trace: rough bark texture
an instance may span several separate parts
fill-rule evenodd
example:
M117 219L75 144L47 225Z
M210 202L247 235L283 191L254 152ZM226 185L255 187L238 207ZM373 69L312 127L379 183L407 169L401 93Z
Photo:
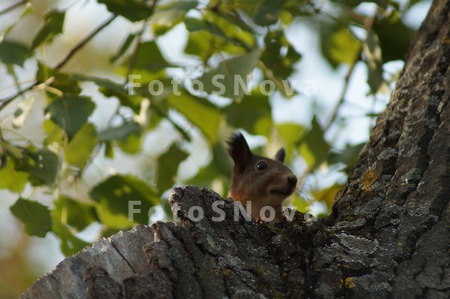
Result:
M100 241L64 261L51 273L43 277L23 294L24 298L281 298L450 298L450 204L450 0L436 0L433 5L411 48L407 62L386 111L379 119L346 188L338 196L332 215L323 221L307 223L299 212L292 222L284 222L274 227L245 220L241 214L239 221L234 221L235 207L232 201L222 199L214 192L193 187L176 188L170 199L175 214L182 219L177 223L157 223L151 227L141 226ZM211 209L214 202L226 212L225 221L215 222L212 217L221 216ZM200 206L204 212L203 220L197 221L189 209L194 206Z

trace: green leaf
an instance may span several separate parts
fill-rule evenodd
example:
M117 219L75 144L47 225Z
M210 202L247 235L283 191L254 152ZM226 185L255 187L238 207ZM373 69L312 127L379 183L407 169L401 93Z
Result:
M279 133L286 144L291 144L293 145L298 144L301 139L305 136L306 132L306 128L303 126L299 124L293 123L280 123L275 125Z
M215 143L217 139L217 134L220 123L222 117L220 112L216 106L204 99L191 95L186 91L182 91L179 96L173 94L169 97L169 101L172 107L182 114L192 123L199 128L202 133L207 137L211 144Z
M279 17L281 10L286 2L286 0L279 0L275 1L271 0L266 0L262 1L258 10L255 16L254 15L254 20L257 25L264 26L269 26L274 24L279 21Z
M122 85L108 79L101 78L90 76L78 74L74 76L77 80L94 82L98 87L99 85L99 90L104 96L109 97L116 97L119 101L121 105L131 108L134 112L139 113L140 109L141 100L142 100L140 96L136 95L131 95L127 89Z
M332 0L332 2L339 3L347 5L351 7L355 7L361 4L366 2L369 3L374 3L380 6L381 7L386 8L389 3L395 3L394 1L386 0Z
M342 151L338 152L330 152L328 159L328 163L331 164L344 163L346 166L346 172L349 172L353 167L356 163L359 157L359 153L360 153L365 144L366 143L362 143L354 145L349 145L347 144L346 146Z
M99 220L98 219L94 206L85 202L68 197L64 196L60 196L54 203L54 209L53 213L62 216L59 219L60 222L68 225L78 231L82 231L84 229L92 223Z
M178 168L180 163L185 160L189 156L186 152L180 149L176 144L172 144L168 151L161 155L158 159L158 167L157 184L158 188L161 193L168 189L172 187L176 179Z
M285 80L292 74L295 68L295 64L300 60L301 56L294 48L289 42L284 35L283 31L271 31L266 35L265 40L265 44L266 46L264 51L262 54L261 59L264 63L266 67L270 69L275 77L280 79Z
M59 238L61 243L60 246L61 252L66 256L70 256L75 254L80 251L85 247L91 245L91 243L85 241L75 236L70 230L67 226L60 224L57 229L55 227L52 229Z
M378 37L376 33L372 30L367 32L367 38L363 45L363 48L365 56L365 62L368 68L368 83L371 90L371 93L375 94L383 87L386 85L383 78L383 64L381 54L381 50Z
M210 46L210 42L209 42L212 38L211 35L205 32L195 32L193 33L189 33L188 38L188 40L184 49L184 51L186 54L198 56L202 61L206 61L210 56L210 55L208 50ZM205 41L208 41L208 43L205 43Z
M141 150L142 140L140 133L136 133L129 134L124 140L118 139L117 143L121 150L129 154L135 154L139 152Z
M131 122L127 122L122 125L118 127L114 127L110 128L104 130L99 133L99 142L106 142L106 150L108 154L113 154L112 149L112 144L110 144L110 141L114 140L118 141L118 144L122 150L126 152L131 154L135 153L139 151L141 147L141 136L143 132L143 127L136 123L132 121Z
M286 151L288 162L294 150L302 138L304 138L307 131L305 127L301 125L293 123L280 123L275 125L280 135L284 142L284 146Z
M46 41L48 43L52 41L55 36L63 32L63 28L65 16L65 12L63 12L56 10L52 10L46 14L44 20L44 24L37 34L34 38L32 42L31 48L34 49Z
M128 136L132 134L136 134L140 135L142 132L142 128L138 123L131 121L132 122L127 122L120 126L108 128L102 131L98 134L99 142L104 142L114 140L120 140L125 141Z
M76 133L70 142L66 147L64 153L64 157L66 162L71 165L82 169L90 157L94 149L97 144L98 140L96 129L93 124L87 123Z
M0 189L8 189L13 192L17 193L21 193L25 187L28 181L29 174L27 172L15 171L12 161L7 161L6 166L2 165L0 169Z
M184 1L182 2L173 2L163 6L158 9L153 15L151 19L151 24L153 31L157 36L163 34L172 28L177 24L182 21L186 13L193 8L197 7L198 3L197 1Z
M43 63L39 61L38 60L37 66L38 64L38 68L36 72L36 80L38 80L40 82L46 82L50 77L55 76L58 72L58 71Z
M252 28L248 26L238 17L232 17L228 14L215 13L211 13L207 12L205 16L209 23L217 25L225 35L226 38L229 42L226 47L219 50L227 52L233 55L240 54L244 54L250 50L248 49L254 49L258 47L259 43L257 42L256 35L258 35ZM211 33L215 33L211 31Z
M197 173L194 177L189 179L186 184L198 186L203 188L207 188L214 189L214 191L218 193L223 197L227 197L229 188L229 177L224 177L214 165L213 160L209 164L199 169Z
M55 207L52 211L51 215L52 223L52 232L56 234L59 238L61 243L60 246L62 252L65 256L69 256L74 254L80 251L86 246L90 244L74 236L67 224L69 218L68 213L73 213L65 208L65 204L64 199L59 198L55 203ZM86 214L81 217L86 217Z
M220 27L206 20L194 18L187 17L184 21L186 28L189 32L206 31L214 35L216 35L225 39L227 39L227 36Z
M24 45L18 42L14 42L9 40L3 40L0 44L0 61L7 65L16 65L23 66L27 58L31 56L31 53L28 48Z
M104 154L105 158L113 159L114 157L114 147L111 141L108 141L104 143Z
M264 0L236 0L232 2L230 2L233 7L233 8L238 9L244 12L248 15L252 17L256 14L260 5Z
M229 157L227 149L225 147L223 142L218 142L212 147L212 152L213 156L209 164L201 168L195 176L185 183L208 188L213 188L213 184L215 192L220 192L221 195L225 197L228 193L230 180L228 179L231 177L233 165L231 158ZM217 183L220 183L222 190L219 188L217 188Z
M8 155L12 155L10 156L16 160L14 161L20 161L23 157L23 155L24 149L20 147L14 146L2 140L1 135L1 127L0 129L0 154L4 154L5 150Z
M358 57L361 47L361 43L356 39L352 35L347 27L339 25L330 27L325 26L325 30L323 31L321 36L322 40L321 44L321 48L324 55L327 60L334 68L343 63L351 64L355 62Z
M59 71L52 68L38 61L38 69L36 73L36 79L40 82L46 82L49 78L54 77L50 85L53 88L63 92L65 95L70 94L77 95L81 93L81 89L79 85L79 79L75 76L59 72ZM54 93L47 92L47 95L51 98L55 98Z
M38 186L46 184L48 186L52 186L55 181L58 172L60 168L59 158L56 154L46 148L40 149L36 151L31 148L26 148L23 152L22 159L18 161L17 170L22 171L29 172L29 182L34 186Z
M184 22L188 31L190 32L188 42L185 51L189 54L201 57L209 57L219 51L227 52L232 55L241 54L245 54L249 48L253 48L256 44L254 36L251 33L245 32L239 27L219 17L215 14L211 14L208 19L186 18ZM197 48L202 50L200 51L196 51ZM206 59L201 60L206 61Z
M207 32L202 31L200 32L195 32L189 33L188 40L184 52L189 55L193 55L201 59L201 61L206 62L214 53L213 49L222 48L219 46L225 42L220 43L218 38L213 36Z
M310 207L312 202L307 200L308 199L303 198L296 193L293 196L293 201L292 199L293 205L297 211L304 213L308 212L309 207Z
M159 203L159 198L154 190L144 182L130 175L115 175L108 178L93 188L90 193L91 198L98 204L96 210L99 217L102 223L111 228L116 228L121 229L133 226L137 223L147 224L149 220L148 217L148 212L151 207ZM133 209L139 209L139 212L133 213Z
M315 116L312 121L312 127L306 135L302 141L299 148L299 152L308 164L310 169L314 169L318 167L322 162L326 160L330 147L324 137L324 132L317 120Z
M110 62L115 62L121 57L122 57L129 48L133 41L136 39L137 35L138 34L129 34L127 38L125 40L116 54L112 57L111 56Z
M255 67L261 53L259 50L253 50L245 55L228 59L223 61L214 69L204 74L198 79L203 85L204 91L210 94L217 94L224 97L231 98L241 98L244 94L245 90L241 86L240 81L244 84L248 84L248 80L247 76L252 72Z
M73 94L71 95L76 95L80 94L82 90L79 85L79 83L76 79L69 75L61 73L58 73L54 75L54 80L52 84L50 86L56 89L61 91L66 95Z
M135 65L134 63L135 68L149 70L147 71L153 72L158 71L165 68L171 65L164 59L158 46L155 41L150 41L148 42L144 42L139 45L139 49L136 58Z
M65 131L70 140L78 131L87 121L90 114L94 111L95 105L89 97L72 95L68 95L56 99L45 108L45 113L49 115L50 119Z
M151 16L152 12L152 1L142 0L97 0L98 3L105 4L108 10L111 12L122 16L133 22L144 20Z
M398 12L394 12L388 16L383 18L379 21L374 23L374 30L378 35L381 47L383 61L384 63L395 60L404 60L411 43L414 35L414 31L408 28L402 21L399 16Z
M44 140L44 145L48 147L49 146L53 144L57 144L62 146L63 147L67 140L66 135L63 129L62 129L52 121L49 119L45 120L44 119L42 126L44 131L47 136Z
M49 209L44 205L38 202L25 199L19 198L14 205L10 207L12 214L19 219L25 226L25 230L27 234L33 236L44 237L51 228L52 224L50 213Z
M234 102L223 109L227 120L227 123L234 127L243 129L251 134L269 136L272 125L271 108L268 96L263 95L256 91L254 91L250 95L246 96L239 102Z
M325 202L328 208L328 210L331 210L333 205L335 201L336 194L345 186L342 185L336 184L327 188L319 190L312 191L311 194L314 198L315 201L321 201Z

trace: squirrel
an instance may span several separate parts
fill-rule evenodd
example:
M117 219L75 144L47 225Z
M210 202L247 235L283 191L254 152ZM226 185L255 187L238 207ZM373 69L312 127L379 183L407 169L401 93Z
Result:
M284 147L279 149L275 156L274 160L252 153L244 137L241 133L235 133L228 141L228 152L234 162L234 166L233 170L229 195L233 200L238 201L246 208L250 211L251 216L260 222L261 220L273 223L278 222L283 219L282 202L296 190L297 178L289 168L283 164L286 154ZM273 216L266 217L266 209L272 209L276 212ZM251 207L247 207L247 202L251 202Z

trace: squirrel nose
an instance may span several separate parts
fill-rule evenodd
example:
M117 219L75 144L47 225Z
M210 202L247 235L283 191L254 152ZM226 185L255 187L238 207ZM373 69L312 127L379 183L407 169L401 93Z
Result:
M297 183L297 177L294 175L292 175L287 178L288 182L291 186L295 186Z

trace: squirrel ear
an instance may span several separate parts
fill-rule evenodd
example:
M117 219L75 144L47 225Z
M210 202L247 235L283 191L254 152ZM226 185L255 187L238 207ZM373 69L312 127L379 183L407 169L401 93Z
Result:
M237 166L241 169L245 168L246 165L251 161L252 153L242 133L235 133L228 141L228 151L236 166Z
M285 162L284 161L286 154L286 152L284 148L280 148L276 154L275 156L275 160L277 160L281 162Z

